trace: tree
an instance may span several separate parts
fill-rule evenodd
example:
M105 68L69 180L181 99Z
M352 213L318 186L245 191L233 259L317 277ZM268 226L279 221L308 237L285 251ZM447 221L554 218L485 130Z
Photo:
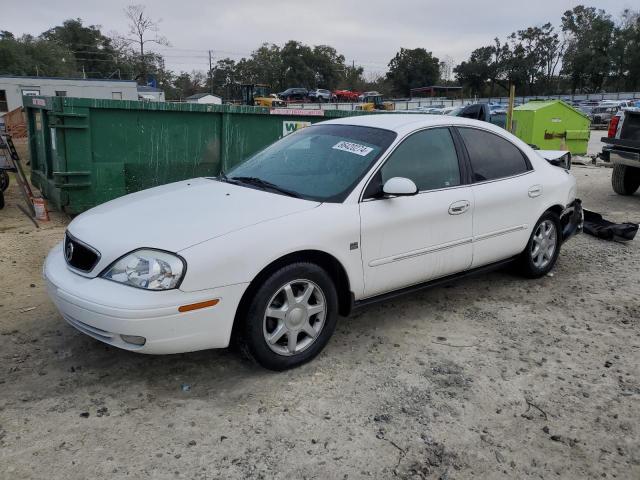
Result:
M118 75L118 55L112 44L112 40L101 33L99 25L84 26L80 18L65 20L62 25L51 28L40 35L42 39L62 45L72 52L75 58L77 68L81 70L88 76L106 78Z
M280 47L274 44L263 43L259 48L253 51L249 59L241 59L237 65L237 79L242 82L247 83L256 83L267 84L272 88L278 90L283 88L283 61Z
M562 18L562 30L568 37L567 46L563 59L563 72L570 77L572 92L579 90L596 92L601 90L610 70L611 60L609 54L614 32L614 23L609 15L603 10L579 5L565 12Z
M492 46L478 48L472 52L468 61L464 61L454 68L454 74L461 85L469 89L473 95L478 95L482 93L487 82L491 77L491 66L493 54Z
M366 81L364 77L364 68L360 66L356 66L355 62L350 66L345 66L344 77L339 83L337 88L346 89L357 91L362 91L366 90Z
M453 77L453 71L455 66L453 58L448 55L446 55L443 60L440 61L439 65L440 77L439 82L444 85L448 84L452 81Z
M331 90L335 89L340 82L345 76L346 70L345 63L345 57L337 52L335 48L325 45L318 45L313 48L311 60L311 67L315 74L315 86Z
M435 84L439 78L439 60L423 48L409 49L402 48L389 63L389 70L387 77L394 92L399 95L409 95L411 88L426 86Z
M611 62L612 85L619 90L623 89L634 90L640 86L640 12L625 9L622 13L619 23L615 28L611 47L609 51Z
M488 84L488 94L493 97L496 85L501 86L504 91L508 91L508 83L513 77L510 67L510 60L512 56L507 43L501 43L499 39L495 38L493 44L476 49L472 52L468 61L464 61L454 68L454 72L461 85L470 89L472 94L477 95L483 94Z
M182 100L194 94L203 92L206 87L205 82L206 78L204 72L194 71L190 73L183 72L175 78L173 84L175 88L177 98Z
M136 45L139 56L139 74L137 77L142 83L146 83L148 71L148 64L157 64L152 54L145 53L145 44L152 43L168 46L169 44L168 40L162 36L158 36L159 27L158 26L160 20L154 21L146 14L144 5L130 5L124 10L125 14L129 21L129 37L123 37L123 40L131 45ZM151 33L155 36L150 37Z
M53 42L27 35L17 38L7 32L3 32L2 38L0 38L0 74L16 75L49 76L74 76L78 73L73 53L63 46Z
M212 82L214 93L224 98L229 98L233 96L232 90L232 86L238 83L237 74L237 65L235 61L229 58L225 58L217 61L211 72L210 78Z
M290 40L284 45L281 51L283 74L283 87L301 87L312 88L316 87L316 73L314 70L312 62L313 52L312 48L297 41Z

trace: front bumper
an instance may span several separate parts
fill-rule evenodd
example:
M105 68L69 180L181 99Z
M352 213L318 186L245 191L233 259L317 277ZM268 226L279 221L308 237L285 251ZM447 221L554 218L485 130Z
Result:
M185 292L177 289L165 291L146 291L100 278L88 278L74 273L68 268L64 259L61 243L52 250L46 259L43 272L50 296L65 320L76 329L94 338L117 347L142 353L157 354L178 353L213 348L223 348L228 346L237 307L248 284L240 284L192 292ZM214 306L179 313L178 307L214 299L220 301ZM146 338L146 343L141 346L126 342L121 335L138 336Z
M563 231L562 236L563 241L565 241L572 236L583 231L584 215L582 205L580 199L576 199L566 207L562 213L560 218Z

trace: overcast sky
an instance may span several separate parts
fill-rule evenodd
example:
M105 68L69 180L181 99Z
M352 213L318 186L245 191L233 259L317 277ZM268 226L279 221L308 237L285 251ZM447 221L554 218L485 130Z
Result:
M367 72L384 72L388 62L401 47L409 48L424 47L442 60L447 55L457 62L465 59L474 48L488 44L496 36L503 38L515 30L549 21L557 25L564 11L580 4L602 8L617 17L624 8L637 8L637 3L624 0L577 1L559 0L514 0L510 2L495 0L434 1L430 0L326 0L310 2L301 0L152 0L143 1L109 0L29 0L19 4L13 0L0 0L0 30L8 30L16 34L30 33L36 35L70 17L79 17L87 24L101 25L103 33L116 32L127 33L127 22L122 9L132 3L143 3L153 18L160 19L160 33L168 38L172 47L158 47L154 49L164 54L167 66L174 71L198 69L205 70L208 66L207 50L213 50L214 60L227 56L236 59L246 56L263 42L282 44L291 38L311 45L326 44L333 46L351 62L364 66Z

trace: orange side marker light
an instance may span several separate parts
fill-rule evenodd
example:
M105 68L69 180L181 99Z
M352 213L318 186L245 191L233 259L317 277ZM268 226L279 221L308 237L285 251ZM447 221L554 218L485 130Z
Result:
M178 308L179 312L186 312L198 309L214 306L219 303L219 299L213 299L215 300L210 300L181 306Z

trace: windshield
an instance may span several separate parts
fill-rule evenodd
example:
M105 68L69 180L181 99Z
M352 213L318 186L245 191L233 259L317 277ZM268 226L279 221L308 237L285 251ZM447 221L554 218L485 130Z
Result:
M227 173L228 179L256 187L261 187L255 179L262 181L262 185L270 184L285 192L290 192L307 199L326 202L342 202L372 165L396 138L396 132L376 128L345 125L316 125L303 129L280 140L253 156Z

